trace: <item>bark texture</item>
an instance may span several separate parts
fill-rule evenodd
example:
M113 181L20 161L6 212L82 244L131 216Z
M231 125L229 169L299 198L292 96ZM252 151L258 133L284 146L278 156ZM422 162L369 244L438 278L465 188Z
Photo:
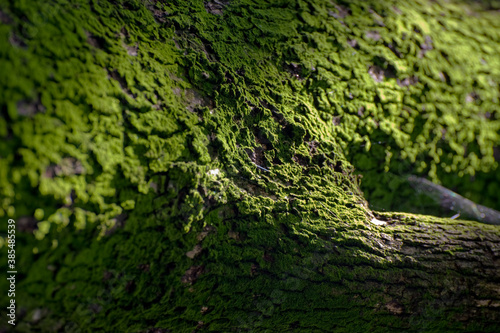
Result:
M439 182L475 202L497 209L500 205L500 174L498 170L500 74L500 20L493 1L487 9L453 1L206 1L63 1L0 1L0 155L0 216L17 220L17 332L73 332L373 332L498 332L500 328L500 227L413 213L427 202L412 196L408 173ZM412 213L376 212L373 207L381 208ZM8 248L2 234L2 254Z

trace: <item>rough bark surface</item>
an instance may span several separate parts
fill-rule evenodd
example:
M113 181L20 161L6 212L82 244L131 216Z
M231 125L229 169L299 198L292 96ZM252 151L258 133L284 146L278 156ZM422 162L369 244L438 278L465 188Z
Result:
M500 208L500 175L498 168L500 137L500 20L493 1L487 8L456 1L199 1L75 0L31 1L0 1L0 216L17 220L17 332L251 332L498 332L500 328L500 227L417 214L372 211L373 207L415 212L425 201L410 201L412 187L403 181L408 173L436 181L487 207ZM8 247L2 233L2 255ZM1 329L11 329L2 318Z

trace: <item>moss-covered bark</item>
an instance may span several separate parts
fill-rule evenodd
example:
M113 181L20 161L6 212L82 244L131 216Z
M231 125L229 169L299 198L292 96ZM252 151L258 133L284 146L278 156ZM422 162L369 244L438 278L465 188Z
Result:
M492 208L500 207L500 179L494 154L500 142L500 25L499 14L445 1L338 1L114 1L0 1L0 137L0 216L17 219L18 283L18 331L108 331L112 332L257 331L498 331L500 327L500 268L500 228L481 224L413 214L372 212L365 201L394 210L410 209L417 204L396 200L410 190L398 175L422 174ZM364 175L361 193L355 168Z

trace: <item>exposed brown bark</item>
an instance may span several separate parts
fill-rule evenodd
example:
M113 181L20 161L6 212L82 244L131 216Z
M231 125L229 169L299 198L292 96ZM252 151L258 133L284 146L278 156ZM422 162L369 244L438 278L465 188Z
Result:
M386 214L389 224L383 227L385 231L370 241L375 251L393 264L391 268L383 271L384 281L370 281L370 290L380 290L386 301L380 304L380 309L384 308L394 315L403 316L418 317L430 309L442 309L450 314L449 319L459 321L466 324L479 320L486 325L497 325L500 318L500 233L497 227L489 226L474 222L457 221L453 222L430 217L427 223L417 222L410 217L401 214ZM366 232L365 239L371 239L370 232Z

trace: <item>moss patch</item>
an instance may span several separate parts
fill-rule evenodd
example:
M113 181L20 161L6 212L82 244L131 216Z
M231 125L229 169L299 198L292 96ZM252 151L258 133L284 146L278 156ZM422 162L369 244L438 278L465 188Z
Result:
M474 200L498 209L500 202L494 149L499 145L500 117L498 107L500 72L498 14L487 12L468 13L461 4L419 1L408 4L373 1L330 2L326 1L241 1L237 2L163 1L94 1L6 2L0 0L0 70L4 79L0 81L0 153L0 217L26 221L18 236L20 302L25 310L18 330L103 330L145 332L154 327L175 331L208 330L331 330L332 326L352 332L377 328L411 329L410 319L393 316L405 307L377 294L372 299L361 296L369 287L359 289L348 281L377 277L390 265L412 266L401 258L386 258L389 248L377 246L382 230L369 223L374 216L365 199L378 208L405 210L401 180L390 175L419 174L458 190ZM430 307L422 315L435 330L450 321L443 313ZM375 309L359 321L359 306ZM410 221L430 222L432 217L411 215ZM467 329L460 322L448 330ZM361 184L354 168L364 177ZM474 184L463 180L475 176ZM448 226L451 220L437 220Z

